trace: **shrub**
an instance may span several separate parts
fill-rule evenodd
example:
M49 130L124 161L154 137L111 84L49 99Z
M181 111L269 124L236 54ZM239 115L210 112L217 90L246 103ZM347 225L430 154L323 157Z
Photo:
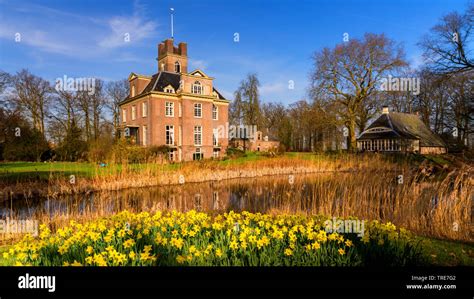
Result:
M242 150L234 147L228 147L226 151L226 155L231 158L247 157L245 151Z

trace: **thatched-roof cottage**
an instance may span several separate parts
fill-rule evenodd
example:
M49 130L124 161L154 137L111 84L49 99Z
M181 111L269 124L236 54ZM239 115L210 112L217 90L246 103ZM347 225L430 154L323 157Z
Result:
M363 132L362 132L357 140L357 145L359 150L364 151L393 152L417 152L423 154L439 154L446 153L446 146L442 139L428 128L417 115L404 113L390 112L387 107L384 107L382 115L377 119Z

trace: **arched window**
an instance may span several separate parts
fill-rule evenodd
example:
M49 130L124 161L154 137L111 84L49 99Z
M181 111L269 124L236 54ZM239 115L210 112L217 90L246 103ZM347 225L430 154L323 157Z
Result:
M180 73L181 71L181 67L179 61L176 61L175 64L175 71L176 73Z
M202 94L202 87L200 82L199 81L195 81L192 87L192 93L198 94Z

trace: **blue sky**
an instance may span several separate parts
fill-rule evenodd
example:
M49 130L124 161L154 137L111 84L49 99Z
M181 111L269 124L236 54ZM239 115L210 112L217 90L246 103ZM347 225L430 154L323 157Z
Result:
M443 15L453 11L463 12L467 6L468 0L377 0L343 1L339 0L287 1L208 0L192 1L19 1L0 0L0 69L13 73L25 67L33 73L53 82L57 77L97 77L107 81L125 78L132 72L151 75L157 71L157 44L170 36L170 24L169 7L175 8L175 42L187 42L191 69L199 68L215 79L215 86L229 99L246 73L257 72L261 83L262 101L275 101L288 104L307 97L308 77L312 67L311 57L314 52L341 43L344 33L348 33L350 38L360 38L365 32L382 33L404 45L407 59L415 66L422 62L421 52L416 44ZM21 33L21 42L15 42L15 33ZM124 42L124 33L130 33L130 42ZM239 33L240 41L234 43L234 33ZM288 89L289 79L294 81L294 89Z

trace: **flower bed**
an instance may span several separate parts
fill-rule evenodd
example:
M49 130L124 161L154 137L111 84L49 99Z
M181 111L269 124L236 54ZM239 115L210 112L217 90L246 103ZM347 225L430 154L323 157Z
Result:
M111 217L82 224L71 221L70 225L52 233L48 227L41 225L38 237L27 236L5 253L4 257L12 260L15 265L66 266L128 266L151 265L238 266L358 266L369 265L402 266L422 263L421 249L406 230L397 228L391 223L382 224L376 221L367 222L363 236L352 233L328 233L325 229L325 222L329 218L322 216L279 215L274 216L244 212L240 213L231 212L214 216L194 211L185 213L173 212L150 214L145 212L136 214L125 211Z

